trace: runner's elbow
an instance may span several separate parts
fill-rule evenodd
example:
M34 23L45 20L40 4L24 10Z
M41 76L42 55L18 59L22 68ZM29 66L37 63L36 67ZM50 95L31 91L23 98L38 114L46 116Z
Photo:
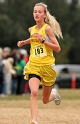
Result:
M57 54L58 53L62 50L61 49L59 46L56 50Z

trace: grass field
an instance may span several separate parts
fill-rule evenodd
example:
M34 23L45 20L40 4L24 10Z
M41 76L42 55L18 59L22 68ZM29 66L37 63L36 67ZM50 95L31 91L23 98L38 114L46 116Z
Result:
M58 106L55 105L54 102L49 103L45 105L42 103L41 98L41 89L39 92L38 104L39 108L38 117L38 123L41 124L80 124L80 89L73 89L75 90L67 89L60 89L58 90L61 96L62 100L60 105ZM30 96L28 93L27 95L23 96L13 96L9 95L8 97L0 97L0 124L29 124L31 118L29 106L30 106L29 100Z

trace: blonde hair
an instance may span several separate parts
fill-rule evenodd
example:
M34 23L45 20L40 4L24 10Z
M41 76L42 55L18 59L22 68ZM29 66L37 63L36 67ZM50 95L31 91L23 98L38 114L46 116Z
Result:
M35 4L35 6L42 6L44 8L44 12L48 15L47 16L44 21L45 21L45 23L49 24L53 31L55 35L59 38L61 38L59 37L63 38L60 26L56 19L55 18L55 17L50 14L47 8L47 5L42 2L40 3Z
M0 46L0 55L4 54L3 53L3 50Z

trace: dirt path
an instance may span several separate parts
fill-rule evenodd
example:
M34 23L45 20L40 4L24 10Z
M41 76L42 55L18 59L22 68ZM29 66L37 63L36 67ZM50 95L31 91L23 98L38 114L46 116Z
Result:
M38 101L39 106L38 121L39 124L80 124L80 100L63 100L60 106L57 106L52 102L46 105L43 105L41 101L42 100ZM29 101L24 101L25 100L21 101L0 101L0 124L29 124L30 120L30 116Z

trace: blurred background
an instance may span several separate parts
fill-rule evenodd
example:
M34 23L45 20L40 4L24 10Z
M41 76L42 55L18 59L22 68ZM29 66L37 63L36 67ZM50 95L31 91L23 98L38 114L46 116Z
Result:
M1 96L5 96L9 94L21 94L23 95L30 92L28 85L28 81L25 81L23 77L23 69L25 65L28 61L29 59L30 47L29 45L25 45L22 49L18 49L17 44L18 40L23 40L28 38L29 36L28 28L34 25L35 23L33 17L33 8L36 2L43 2L47 4L48 6L48 10L49 10L51 14L55 16L57 21L60 23L63 36L64 39L58 39L59 43L61 47L61 51L59 54L54 52L54 55L56 59L56 68L58 72L58 76L55 85L56 83L55 87L60 88L80 88L80 74L79 76L80 70L80 59L79 55L80 51L80 34L79 36L80 30L80 0L42 0L44 1L38 0L0 0L0 94ZM64 84L65 81L65 86Z

